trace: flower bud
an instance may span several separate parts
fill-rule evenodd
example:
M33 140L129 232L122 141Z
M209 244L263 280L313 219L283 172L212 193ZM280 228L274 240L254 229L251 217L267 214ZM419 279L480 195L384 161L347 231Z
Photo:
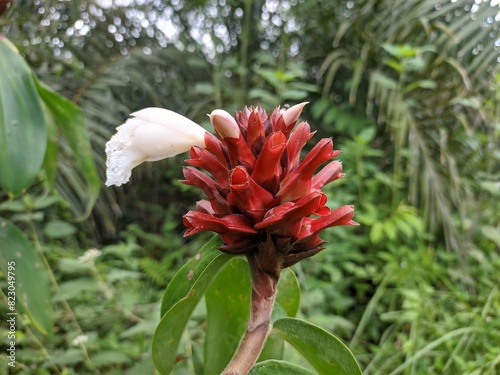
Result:
M227 112L223 110L215 109L209 116L212 124L217 133L222 139L227 138L234 138L239 139L241 133L235 119Z
M286 110L283 114L283 119L285 124L287 128L293 127L297 121L303 109L309 102L305 102L298 104L291 107Z

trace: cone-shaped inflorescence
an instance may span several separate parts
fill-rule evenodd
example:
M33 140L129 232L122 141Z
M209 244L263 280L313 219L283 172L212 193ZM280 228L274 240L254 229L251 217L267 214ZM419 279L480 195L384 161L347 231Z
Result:
M321 190L327 184L343 176L341 162L331 160L341 153L333 149L332 139L322 139L301 159L300 154L306 143L314 134L306 122L296 124L305 102L285 110L276 109L269 115L260 107L250 107L236 113L235 117L222 110L214 110L209 117L218 136L205 132L205 149L194 145L190 150L190 158L186 162L192 166L184 167L185 184L198 187L203 190L208 199L197 202L197 210L189 211L184 217L184 222L188 229L185 236L205 231L213 231L220 235L224 243L220 250L234 254L249 254L262 248L271 246L281 254L283 269L320 251L324 242L320 238L321 231L329 227L343 225L356 225L353 219L354 206L343 206L332 210L326 206L327 198ZM204 170L209 174L204 173L197 168Z

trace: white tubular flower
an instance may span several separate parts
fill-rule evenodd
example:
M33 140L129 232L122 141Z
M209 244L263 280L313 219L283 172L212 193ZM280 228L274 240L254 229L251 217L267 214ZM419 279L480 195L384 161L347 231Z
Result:
M147 108L131 114L133 117L117 128L117 132L106 145L107 165L107 177L106 186L114 185L119 186L129 181L133 168L145 161L155 161L174 156L187 151L194 145L205 148L204 136L206 132L202 127L187 118L172 111L160 108Z

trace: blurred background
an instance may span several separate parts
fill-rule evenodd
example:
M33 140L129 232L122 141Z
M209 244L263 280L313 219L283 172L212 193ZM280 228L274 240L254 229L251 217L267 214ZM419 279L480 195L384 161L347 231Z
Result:
M314 140L332 136L347 176L325 188L331 207L354 203L360 228L331 228L324 233L325 251L293 267L303 289L300 315L338 335L352 350L366 374L500 374L500 72L500 1L470 0L217 0L194 1L126 0L18 0L0 8L0 32L13 43L39 79L82 109L94 160L100 179L100 192L93 206L84 172L73 156L74 148L53 132L57 153L53 184L45 184L43 172L28 190L15 197L0 189L0 216L14 223L36 248L48 277L54 335L43 335L33 325L29 314L19 315L15 374L154 374L149 345L159 318L159 300L172 275L211 237L208 233L184 240L182 217L201 197L199 191L179 183L184 156L135 168L130 182L119 188L105 188L105 144L131 112L150 106L172 109L211 129L206 114L219 107L231 112L259 103L266 109L308 101L302 116L317 133ZM180 345L179 373L194 373L204 338L203 306L199 306ZM7 358L0 356L1 371L7 372Z

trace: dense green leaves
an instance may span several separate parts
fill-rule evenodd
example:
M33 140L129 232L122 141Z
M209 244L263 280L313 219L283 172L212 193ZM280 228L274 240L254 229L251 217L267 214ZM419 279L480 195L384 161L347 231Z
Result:
M46 145L46 123L40 100L33 81L31 70L12 44L0 34L0 162L0 186L13 194L17 194L28 188L34 181L39 171L43 161Z
M52 336L54 321L52 310L52 304L50 300L51 293L51 289L48 272L34 246L28 240L21 230L5 219L0 218L0 269L11 287L6 290L15 292L15 307L20 311L24 311L29 317L33 325L37 330L46 335Z
M274 322L273 327L274 331L288 342L303 355L320 374L354 375L362 373L353 355L344 343L336 337L319 327L315 325L302 320L290 318L283 318Z

